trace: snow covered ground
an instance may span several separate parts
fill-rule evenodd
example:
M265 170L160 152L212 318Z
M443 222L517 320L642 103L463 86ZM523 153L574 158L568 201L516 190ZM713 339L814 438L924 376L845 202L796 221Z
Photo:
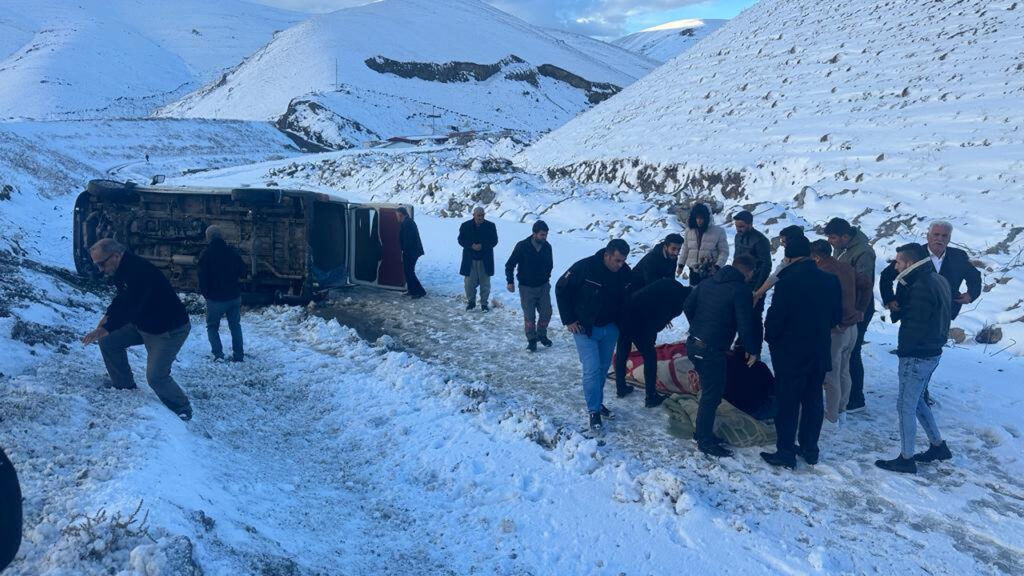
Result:
M686 51L702 40L716 31L729 21L718 19L683 19L662 24L642 30L615 40L613 44L661 62L666 62Z

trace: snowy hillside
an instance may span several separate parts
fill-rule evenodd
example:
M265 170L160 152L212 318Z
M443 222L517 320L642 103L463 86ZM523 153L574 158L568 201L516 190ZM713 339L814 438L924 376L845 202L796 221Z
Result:
M527 24L478 0L386 0L313 18L284 32L222 79L162 110L164 116L266 120L281 118L281 125L330 147L347 148L362 142L438 131L511 129L538 132L554 128L596 103L606 99L651 70L657 63L593 40L555 35Z
M0 118L19 117L41 119L142 116L205 83L270 41L275 31L281 30L302 19L301 15L239 0L185 0L174 2L141 2L137 0L57 0L42 2L27 0L5 0L0 16Z
M712 19L684 19L670 22L642 30L615 40L613 44L622 48L629 50L660 62L666 62L684 52L726 24L728 20Z
M521 158L528 168L579 182L601 182L639 191L661 205L687 205L697 198L708 199L726 215L742 206L753 209L759 225L771 233L792 222L817 227L833 216L845 216L877 240L880 267L898 243L923 238L929 220L945 217L955 223L954 243L964 246L985 270L985 292L980 302L967 308L955 324L972 334L989 324L999 324L1008 337L1002 344L1024 354L1024 328L1020 307L1024 239L1018 217L1024 210L1024 4L991 0L966 0L953 6L940 1L925 4L869 0L841 3L763 0L737 17L727 27L610 100L538 142Z

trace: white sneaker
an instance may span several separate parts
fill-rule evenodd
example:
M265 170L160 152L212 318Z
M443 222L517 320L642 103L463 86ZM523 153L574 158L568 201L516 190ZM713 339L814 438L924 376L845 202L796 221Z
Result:
M840 428L839 421L835 422L832 422L826 418L823 421L821 430L822 434L826 435L831 436L836 434Z
M837 423L837 424L839 428L845 428L847 425L847 416L845 412L841 412L839 416Z

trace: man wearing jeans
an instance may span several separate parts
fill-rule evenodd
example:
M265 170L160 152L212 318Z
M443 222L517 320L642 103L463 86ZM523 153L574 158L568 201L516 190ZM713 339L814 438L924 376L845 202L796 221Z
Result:
M603 389L618 337L630 275L630 268L624 263L630 248L624 240L615 239L594 255L576 262L556 283L556 299L562 322L573 336L582 366L582 385L588 412L591 432L602 432L602 416L610 416L610 412L603 404Z
M898 247L895 266L898 272L897 283L907 288L906 300L902 302L897 354L899 358L899 382L898 411L901 442L901 453L896 459L876 461L876 466L886 470L905 473L917 473L917 464L950 459L952 455L942 438L930 409L924 398L924 392L940 360L942 349L947 341L951 318L951 290L948 282L936 271L929 258L927 250L919 244L913 243ZM914 453L916 430L918 420L924 429L930 444L928 450L918 454Z
M476 304L476 291L479 286L481 310L485 312L489 311L490 280L494 273L494 248L498 243L498 237L495 225L485 219L484 208L477 206L473 211L473 218L460 226L458 242L464 249L459 273L464 277L464 284L467 301L466 311L474 309Z
M720 440L713 432L716 412L724 393L726 380L726 353L732 345L738 331L748 367L755 364L761 351L761 341L756 335L753 317L753 297L749 283L757 263L748 253L735 258L732 264L723 267L711 277L697 285L684 302L683 309L689 322L689 336L687 340L687 353L700 377L701 389L694 438L700 451L709 456L728 457L733 453L722 446Z
M97 327L82 338L82 344L87 345L98 342L111 381L110 386L116 389L136 389L126 350L130 346L144 345L147 352L147 382L164 404L184 421L190 420L194 414L188 398L171 376L171 367L190 330L189 319L183 304L163 273L147 260L125 251L125 247L110 238L99 241L90 248L92 263L102 272L113 279L117 293Z
M240 325L241 303L239 280L248 274L245 265L239 254L224 241L222 232L218 226L209 226L206 231L208 245L198 258L198 275L200 291L207 303L207 333L214 359L220 360L224 358L219 332L220 320L226 316L232 339L232 361L239 362L244 360L242 330Z

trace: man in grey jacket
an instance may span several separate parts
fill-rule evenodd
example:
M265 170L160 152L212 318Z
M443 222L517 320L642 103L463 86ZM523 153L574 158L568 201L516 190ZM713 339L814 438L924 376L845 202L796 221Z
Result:
M827 223L824 231L828 241L834 247L837 261L849 264L854 268L859 280L859 284L868 288L872 295L868 300L868 307L863 313L863 319L857 324L858 336L850 360L851 387L850 398L845 411L852 413L865 409L864 384L864 369L861 351L867 328L875 312L873 293L875 282L875 271L876 255L866 235L859 229L852 226L845 219L834 218Z

